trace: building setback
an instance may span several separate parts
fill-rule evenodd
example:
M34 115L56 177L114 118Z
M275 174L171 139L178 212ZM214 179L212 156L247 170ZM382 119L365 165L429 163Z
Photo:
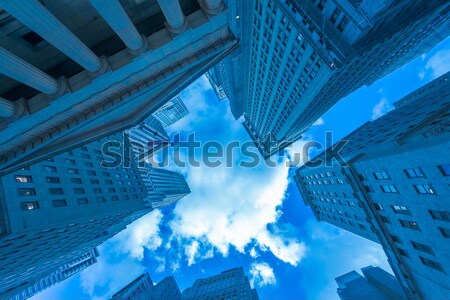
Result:
M385 251L392 269L410 299L445 299L450 297L450 256L448 250L450 234L450 202L450 163L448 155L450 151L450 73L447 73L396 102L394 110L374 121L366 123L343 139L348 141L342 149L335 145L296 171L295 180L305 204L310 206L316 218L347 230L381 244Z
M245 13L235 21L241 39L247 43L238 51L232 54L209 73L230 98L230 108L236 119L243 115L245 128L265 159L294 142L322 115L342 98L364 85L370 84L425 52L447 37L450 26L450 5L448 1L434 0L430 1L388 0L375 1L321 0L252 0L245 5L253 5L247 10L253 14L249 17Z
M180 120L189 114L189 112L180 95L176 96L169 101L163 105L155 112L151 115L160 121L164 128L166 128Z
M146 207L144 200L148 194L136 164L132 159L127 167L120 166L112 168L101 167L103 160L109 160L102 155L102 144L111 141L123 142L123 134L117 134L112 136L62 154L1 177L0 198L2 217L0 224L0 298L7 299L23 291L29 284L50 276L59 270L62 265L75 261L122 230L133 221L151 211L151 207ZM125 139L124 149L130 149L129 141Z
M194 282L193 286L184 290L182 294L182 300L188 300L225 299L227 299L259 300L256 290L251 288L248 279L241 266L240 268L231 269L223 272L217 275L202 279L198 279Z
M368 266L361 269L363 276L355 271L350 272L335 278L335 280L338 286L337 292L341 300L358 300L362 299L371 300L393 300L406 299L401 287L395 277L379 267Z

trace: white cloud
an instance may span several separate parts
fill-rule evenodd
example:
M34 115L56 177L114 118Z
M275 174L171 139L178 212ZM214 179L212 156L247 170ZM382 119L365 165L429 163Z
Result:
M250 267L249 274L250 272L250 283L253 288L256 284L259 287L276 284L276 278L273 270L270 266L270 265L264 262L260 263L253 263Z
M143 258L144 248L151 250L156 250L162 243L159 226L164 215L158 210L153 210L153 211L132 223L124 230L111 239L112 243L116 243L116 249L124 253L128 253L133 257L142 260Z
M446 73L450 70L450 49L445 49L439 51L431 57L428 60L425 66L426 70L431 72L432 78L434 79Z
M316 120L312 125L313 126L320 126L325 124L325 122L323 118L320 118Z
M372 120L374 120L382 116L394 108L384 96L383 98L381 98L379 102L373 107L372 112Z

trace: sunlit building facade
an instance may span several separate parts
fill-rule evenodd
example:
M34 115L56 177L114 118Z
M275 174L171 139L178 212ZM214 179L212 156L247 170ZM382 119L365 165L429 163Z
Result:
M160 121L164 128L166 128L170 126L189 114L189 112L180 95L173 98L168 102L161 106L157 111L152 114L158 121Z
M447 73L396 102L394 110L374 121L366 123L343 139L348 142L342 147L337 144L309 162L297 170L295 180L305 204L310 206L317 219L332 224L381 244L389 260L392 269L410 299L445 299L450 297L450 279L449 275L450 257L448 250L450 234L450 205L448 201L450 197L450 162L448 158L450 147L449 113L450 109L450 74Z

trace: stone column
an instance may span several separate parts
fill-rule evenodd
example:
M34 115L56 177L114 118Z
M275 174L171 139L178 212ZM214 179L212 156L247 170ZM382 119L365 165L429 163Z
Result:
M147 45L142 37L139 33L121 5L118 0L90 0L91 3L109 25L122 40L125 44L132 52L139 53L143 53L147 49Z
M98 72L104 68L100 59L82 42L49 11L37 0L22 0L18 1L4 0L0 0L0 7L50 43L51 44L87 70L93 73Z
M18 57L9 52L3 48L0 47L0 73L16 80L35 89L47 94L56 94L59 89L59 83L53 78L47 74L40 70Z
M179 34L185 31L188 26L186 17L183 15L180 4L179 5L179 0L158 0L159 5L166 19L169 30L174 34Z
M214 15L219 14L224 9L224 5L223 0L204 0L205 8L207 14Z

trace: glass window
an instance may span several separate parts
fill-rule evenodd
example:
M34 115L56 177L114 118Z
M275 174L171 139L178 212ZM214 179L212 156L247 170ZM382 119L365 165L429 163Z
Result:
M100 188L93 188L93 192L96 193L102 193L102 189Z
M108 188L108 192L112 192L112 193L116 192L115 188Z
M84 162L84 165L88 167L93 167L93 164L90 162Z
M75 160L69 159L65 159L65 163L69 165L76 165L76 164Z
M428 209L429 213L433 219L438 220L446 221L450 221L450 213L447 211L429 210Z
M412 241L411 242L411 243L414 249L434 255L434 251L433 250L430 246L420 243Z
M405 249L399 248L397 246L397 249L400 255L407 257L409 257L408 253L404 250Z
M79 171L77 169L69 168L68 171L69 174L79 174Z
M105 183L108 184L112 184L113 183L112 180L105 180Z
M52 166L43 166L43 170L48 173L56 173L57 171L56 167Z
M377 173L373 173L373 174L375 178L375 179L380 180L390 179L389 178L389 177L387 173L385 172L375 172Z
M60 183L60 181L59 177L46 177L46 182L49 183Z
M95 179L90 179L90 183L93 184L99 184L99 180Z
M74 188L74 193L77 194L85 194L85 190L82 188Z
M71 178L71 183L74 184L82 184L82 182L81 178Z
M63 207L67 206L66 200L62 199L60 200L53 200L52 203L53 207Z
M419 225L414 221L410 221L402 220L400 219L399 221L402 227L407 228L414 230L420 231Z
M88 204L88 199L86 198L77 198L77 204L81 205L85 205Z
M120 188L120 192L126 192L126 188Z
M60 188L50 188L49 191L50 195L59 195L63 194L63 190Z
M33 182L31 176L21 175L16 175L15 177L15 181L21 183L29 183Z
M420 259L423 264L427 266L435 269L439 271L444 272L444 270L441 264L435 261L425 258L421 256L419 256Z
M83 158L90 159L91 158L90 155L83 153L82 153L79 155Z
M32 196L36 195L36 192L34 188L19 188L18 191L19 196Z
M440 165L439 168L441 172L444 176L450 176L450 164L446 164L444 165Z
M106 201L104 197L96 197L96 202L105 202Z
M425 176L421 168L409 168L411 169L406 169L404 170L406 174L409 178L424 178Z
M392 206L392 208L394 212L395 213L400 214L411 215L411 213L407 207L403 206L394 206L396 205Z
M450 229L441 227L438 227L439 230L444 237L449 238L450 238Z
M398 243L402 243L401 239L397 236L396 235L392 235L391 233L391 237L394 242Z
M382 185L384 186L380 186L383 192L386 193L398 193L398 191L394 185Z
M92 176L96 176L96 172L92 170L88 170L87 173L88 175Z
M369 185L365 185L364 188L366 192L374 192L374 191L373 187Z
M430 184L421 184L417 185L414 185L414 189L415 188L417 193L420 194L435 194L435 192L433 188Z
M106 177L110 177L110 173L108 172L104 172L106 171L102 172L102 176Z
M24 210L32 210L39 209L39 203L37 201L33 201L31 202L22 202L21 205L21 209Z
M112 196L111 199L113 201L118 201L119 199L119 197L117 196Z
M374 203L374 206L376 210L383 211L384 210L383 206L379 203Z

